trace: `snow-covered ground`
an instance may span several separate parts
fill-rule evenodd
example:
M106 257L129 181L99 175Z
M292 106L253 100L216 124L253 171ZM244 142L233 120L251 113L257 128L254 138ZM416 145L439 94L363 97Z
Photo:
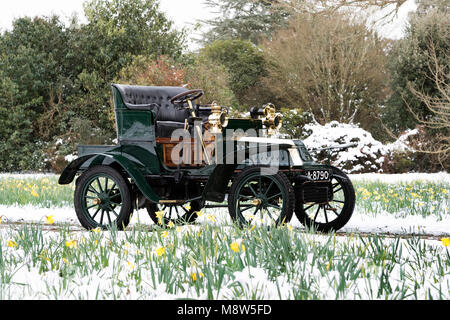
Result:
M382 212L375 215L369 215L358 209L358 204L356 204L356 208L351 219L344 228L339 231L344 232L384 233L395 234L424 234L436 236L446 236L450 235L450 215L444 215L443 217L431 216L425 217L418 215L413 215L406 217L399 217L388 212ZM52 215L55 220L55 224L63 224L67 223L75 227L81 227L76 216L73 206L58 208L39 208L31 206L10 206L0 205L0 216L3 223L7 222L16 223L33 223L45 221L46 217ZM360 181L377 181L385 183L410 183L414 181L441 182L450 183L450 173L441 172L438 173L381 174L376 173L364 174L353 174L349 175L350 179L355 182ZM208 215L213 215L219 224L230 224L231 220L226 208L218 209L204 209L204 215L197 220L201 223L207 220ZM140 210L134 213L129 226L132 226L137 224L152 225L153 223L145 210ZM31 177L42 178L50 175L40 174L33 175L23 174L2 174L1 177L22 178L29 178ZM291 221L293 227L302 227L294 215Z

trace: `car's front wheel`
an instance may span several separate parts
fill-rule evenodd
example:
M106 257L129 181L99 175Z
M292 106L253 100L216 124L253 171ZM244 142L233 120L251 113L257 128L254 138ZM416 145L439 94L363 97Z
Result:
M350 219L354 210L355 204L355 194L353 186L350 180L346 174L337 168L332 167L332 177L326 189L321 188L328 191L327 199L329 200L320 203L312 202L303 202L299 199L296 200L295 213L300 222L305 226L312 228L321 232L337 231L343 227ZM314 188L314 184L306 183L302 188ZM298 193L296 198L301 198Z
M111 167L101 165L89 169L80 176L77 182L74 197L74 203L77 216L82 226L89 230L97 228L106 229L109 227L115 227L120 230L124 230L129 223L131 214L133 210L129 184L121 174Z

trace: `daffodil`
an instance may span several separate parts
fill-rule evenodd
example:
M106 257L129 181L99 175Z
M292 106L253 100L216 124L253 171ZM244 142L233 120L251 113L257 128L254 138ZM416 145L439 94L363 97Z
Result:
M191 276L193 281L196 281L197 279L197 274L196 273L192 273Z
M39 196L37 192L33 189L31 192L32 196L34 197L38 197Z
M160 247L155 250L156 254L160 257L165 253L165 249L164 247Z
M53 215L48 215L50 216L46 216L46 224L52 224L56 221L55 220Z
M234 242L230 244L230 248L235 252L239 252L240 251L240 247L238 243L236 242Z
M158 221L159 224L162 224L162 220L164 215L164 211L158 211L154 214L156 214Z
M77 241L75 240L70 240L65 242L66 247L70 248L70 249L78 247L77 246Z
M128 261L128 265L132 271L133 270L135 269L135 266L132 262Z
M168 231L164 231L166 232L163 232L162 237L165 238L168 236Z
M198 217L202 216L204 214L200 211L197 211L196 213Z
M169 221L168 226L169 228L173 228L174 227L174 223L171 221Z
M90 230L94 233L100 233L101 231L101 230L98 226L97 228Z
M207 219L213 222L217 221L216 220L214 216L212 215L208 215Z
M441 240L444 246L449 247L450 247L450 238L442 238Z
M13 240L8 240L7 243L8 247L17 247L17 243Z

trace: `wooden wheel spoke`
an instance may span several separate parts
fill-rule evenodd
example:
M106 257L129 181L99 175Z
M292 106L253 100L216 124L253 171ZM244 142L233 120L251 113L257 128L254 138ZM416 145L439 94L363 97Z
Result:
M97 215L101 208L99 206L98 208L92 217L92 219L95 219L96 215Z
M270 198L267 198L268 201L276 197L280 197L278 196L282 195L282 192L281 192L277 194L269 197Z
M251 206L245 207L245 208L240 210L241 213L255 206L252 205Z
M270 204L267 204L267 207L272 207L273 208L280 209L281 211L282 208L280 206L272 204L268 203Z
M250 189L256 198L258 195L257 194L251 185L249 181L248 185Z
M274 182L273 180L272 180L268 188L267 187L265 194L264 192L264 196L267 196L268 192L271 188Z
M316 220L320 209L320 205L319 205L316 212L313 220L315 221Z
M94 188L92 184L88 187L87 191L89 191L98 195L99 195L99 192Z
M342 185L339 189L335 190L333 190L333 194L341 190L342 190Z
M114 182L112 187L111 188L110 190L109 188L108 195L110 195L112 191L113 191L116 186L116 183ZM119 192L121 191L119 190L118 190Z
M98 204L94 204L88 207L86 207L86 210L88 210L96 206L98 206Z
M101 212L100 224L102 225L103 223L104 213L104 209L102 209Z
M103 190L99 179L97 176L96 181L98 186L100 190L100 193L103 193Z
M324 212L326 223L330 222L328 220L327 212L325 206L323 206L324 211L323 209Z
M106 211L105 209L109 223L110 225L111 223L111 218L109 212L111 211L107 209Z
M178 210L178 206L175 206L175 210L177 215L178 220L180 217L180 215Z
M116 212L114 208L110 205L109 208L114 214L116 217L120 217L119 216Z

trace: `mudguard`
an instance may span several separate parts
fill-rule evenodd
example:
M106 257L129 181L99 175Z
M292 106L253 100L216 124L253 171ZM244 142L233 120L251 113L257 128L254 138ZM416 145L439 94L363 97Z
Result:
M88 168L98 165L104 164L109 165L113 163L116 163L122 167L128 174L145 197L150 201L157 204L160 198L149 185L146 180L139 167L143 167L140 164L131 160L120 153L110 152L106 152L104 153L96 153L85 155L73 161L65 168L60 177L58 183L63 185L71 183L73 180L80 167L87 162L90 161Z
M225 197L225 192L229 182L235 170L242 166L259 165L255 163L246 163L250 155L254 156L267 153L267 149L262 150L256 146L248 146L241 150L244 160L240 161L237 156L238 151L229 152L224 155L221 163L216 166L210 176L203 192L203 196L205 200L217 202L223 202ZM278 150L287 150L292 147L293 143L267 144L266 140L263 140L259 143L264 143L268 147L276 146Z

